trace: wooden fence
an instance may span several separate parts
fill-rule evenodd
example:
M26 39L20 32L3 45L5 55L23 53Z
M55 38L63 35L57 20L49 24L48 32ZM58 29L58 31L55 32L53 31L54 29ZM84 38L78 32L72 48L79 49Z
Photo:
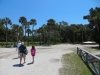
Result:
M98 56L94 55L83 49L81 49L77 47L77 53L86 64L92 72L96 75L100 75L100 58Z

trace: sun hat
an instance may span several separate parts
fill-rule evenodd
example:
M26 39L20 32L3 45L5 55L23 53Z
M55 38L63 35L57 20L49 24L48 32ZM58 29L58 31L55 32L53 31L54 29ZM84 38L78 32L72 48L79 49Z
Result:
M22 42L20 43L24 45L24 42Z

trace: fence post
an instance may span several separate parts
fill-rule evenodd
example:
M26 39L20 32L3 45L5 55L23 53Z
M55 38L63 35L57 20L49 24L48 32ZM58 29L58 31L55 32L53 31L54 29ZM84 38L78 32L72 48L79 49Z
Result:
M77 48L77 55L78 53L78 46Z
M86 62L88 65L88 53L86 53Z

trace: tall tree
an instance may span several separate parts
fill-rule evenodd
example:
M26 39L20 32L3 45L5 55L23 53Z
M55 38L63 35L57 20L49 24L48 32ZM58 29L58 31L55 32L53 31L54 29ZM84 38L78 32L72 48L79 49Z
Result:
M42 42L43 34L43 27L40 27L37 31L37 33L39 34L40 42L40 46L41 44L43 41Z
M19 35L19 28L20 26L16 24L13 24L12 26L12 30L16 33L14 34L17 34L17 43L19 39L19 37L18 39Z
M35 19L31 19L30 21L30 25L32 25L32 46L33 44L33 33L34 27L37 23Z
M4 41L5 33L5 27L2 23L2 19L0 19L0 41Z
M22 26L19 26L19 39L22 40L23 38L24 33L23 28Z
M26 24L28 29L26 31L28 34L28 46L29 44L29 33L31 32L29 28L30 28L30 22L27 22Z
M48 21L47 19L47 23L49 30L49 37L50 35L48 43L49 45L51 42L51 34L53 30L53 28L55 24L55 20L53 19L49 19Z
M19 23L21 23L24 31L25 28L25 38L23 35L23 39L25 42L26 34L26 24L27 20L23 15L21 18L20 16Z
M71 24L71 26L70 24L71 30L73 34L73 42L75 45L75 36L77 29L75 24Z
M99 49L100 47L100 7L96 7L93 9L92 7L89 11L89 14L85 16L83 16L83 18L88 20L90 25L91 25L91 29L96 31L94 32L95 34L94 35L94 39L99 45Z
M67 42L68 36L67 38L68 34L67 35L68 31L68 23L64 21L63 21L59 22L59 23L61 30L61 36L63 36L62 40L63 42ZM66 34L63 34L64 33Z
M7 46L7 41L8 43L7 38L8 38L7 35L8 37L7 31L8 33L7 28L8 30L8 25L12 25L12 23L10 19L6 17L7 18L2 19L2 23L6 26L6 48Z

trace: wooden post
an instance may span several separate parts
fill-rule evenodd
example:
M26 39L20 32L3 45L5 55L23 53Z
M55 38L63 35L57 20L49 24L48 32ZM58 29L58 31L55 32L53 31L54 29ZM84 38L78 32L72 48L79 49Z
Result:
M86 62L88 65L88 53L86 53Z
M78 46L77 48L77 55L78 53Z
M99 75L100 75L100 59L98 63L98 68L99 70L98 69Z

